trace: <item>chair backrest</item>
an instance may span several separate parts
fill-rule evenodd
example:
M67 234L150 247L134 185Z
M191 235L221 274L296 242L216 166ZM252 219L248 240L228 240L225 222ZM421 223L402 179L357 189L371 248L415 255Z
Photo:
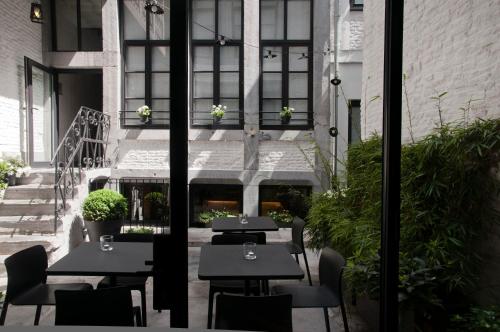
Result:
M122 233L114 235L114 241L119 242L153 242L153 234L133 233Z
M337 252L330 248L327 247L323 248L320 256L319 265L319 276L320 284L328 287L335 294L342 297L342 278L343 270L345 266L345 259Z
M36 245L18 252L5 259L5 265L8 277L6 297L6 302L8 302L23 292L36 285L46 282L46 270L48 266L47 254L44 247L40 245Z
M93 290L56 290L55 293L56 304L55 325L70 325L93 326L134 326L134 313L130 288L124 287L116 287L114 288L105 288Z
M305 221L302 219L298 217L294 217L293 221L292 222L292 242L296 245L303 249L304 249L303 234L305 226Z
M216 306L215 329L240 330L262 331L275 332L292 332L292 295L288 294L283 295L265 296L244 296L220 294L216 300Z
M237 245L242 244L246 242L252 242L256 243L258 242L258 238L257 236L253 234L239 233L224 233L226 234L221 234L212 236L211 243L213 245Z

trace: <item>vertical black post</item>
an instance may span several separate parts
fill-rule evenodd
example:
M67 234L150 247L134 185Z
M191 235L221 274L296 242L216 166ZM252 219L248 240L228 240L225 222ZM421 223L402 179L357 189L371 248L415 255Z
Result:
M188 45L189 38L188 27L188 0L171 0L170 6L171 36L171 103L170 126L170 179L171 193L170 216L173 254L169 255L172 260L171 270L173 284L173 307L171 311L171 327L188 328L188 249L187 245L188 217L187 165L188 155Z
M385 0L385 31L384 64L383 118L383 172L382 209L381 248L380 300L380 331L387 332L398 331L398 294L399 272L399 241L400 219L401 131L402 91L402 69L404 0Z

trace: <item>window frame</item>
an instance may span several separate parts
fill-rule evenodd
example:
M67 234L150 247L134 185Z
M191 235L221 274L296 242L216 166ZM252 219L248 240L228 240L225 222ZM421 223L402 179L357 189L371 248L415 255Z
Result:
M244 1L240 0L241 6L241 28L239 40L226 39L223 46L218 43L216 39L219 35L219 0L213 0L215 8L215 15L214 19L215 31L213 39L194 39L191 32L190 41L191 57L190 61L191 65L190 76L191 86L190 91L191 95L190 102L190 128L197 129L243 129L244 125L244 31ZM239 108L238 117L238 124L194 124L194 114L197 113L194 109L194 101L198 99L210 99L208 98L194 98L194 92L194 51L195 47L213 47L213 71L198 71L195 73L212 73L213 77L213 90L212 105L219 105L221 99L232 99L230 98L221 98L220 93L220 79L221 73L226 73L220 71L220 50L225 47L238 47L239 51L238 71L239 75L238 94L239 94L238 101ZM190 28L192 33L193 17L193 4L195 0L190 0ZM236 73L236 71L225 71L229 73Z
M51 42L52 52L103 52L103 46L102 23L101 26L101 33L100 48L96 50L82 50L82 41L81 8L81 0L75 0L76 9L77 29L77 49L71 50L58 49L57 42L57 11L55 3L55 0L50 0L50 16ZM102 6L101 8L101 23L102 21Z
M364 5L365 4L357 4L356 5L355 0L350 0L350 10L353 11L363 11Z
M134 73L134 71L127 72L125 68L126 58L126 52L129 47L144 47L144 78L145 82L144 101L144 105L147 105L151 108L153 108L152 104L153 100L171 100L171 92L169 91L169 98L152 98L152 77L154 73L168 73L170 82L171 83L171 77L170 78L171 69L170 65L168 71L152 71L152 49L155 47L170 47L170 40L156 40L150 38L150 17L155 14L146 11L146 39L139 40L126 40L124 36L125 21L124 16L124 0L120 0L119 5L119 25L120 41L121 63L121 90L122 96L121 100L120 125L122 129L170 129L170 109L165 113L169 115L166 120L169 124L155 124L154 119L154 111L151 118L153 120L151 124L126 124L125 105L127 100L142 100L142 98L126 98L126 73ZM171 91L171 84L169 84L169 87Z
M361 100L359 99L351 99L349 100L348 113L348 143L349 145L353 143L352 140L352 130L353 126L352 119L352 109L355 107L359 108L360 112L360 116L361 114ZM361 129L358 134L361 141ZM361 121L361 116L360 119Z
M310 34L308 40L295 40L297 39L288 40L288 0L283 0L283 11L284 15L283 24L283 39L278 39L274 40L268 39L262 39L262 0L260 0L259 21L259 46L260 60L259 93L259 125L261 129L276 130L314 130L313 95L313 37L314 19L313 21L314 0L310 0ZM281 65L282 83L281 99L282 103L280 110L284 107L289 105L289 100L307 100L308 105L307 114L307 124L294 125L292 124L265 124L263 117L263 104L264 100L280 99L278 98L263 98L263 73L273 73L273 71L264 71L264 49L268 47L281 47L281 51L282 61ZM308 47L307 87L308 93L307 98L289 98L289 79L290 73L306 73L302 71L290 71L289 60L289 47Z

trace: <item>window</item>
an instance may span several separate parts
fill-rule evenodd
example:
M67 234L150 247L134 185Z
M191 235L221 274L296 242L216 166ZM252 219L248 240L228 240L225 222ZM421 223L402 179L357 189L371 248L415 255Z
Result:
M53 33L52 37L53 51L102 51L102 13L101 0L52 0L51 4L52 12L52 27Z
M122 1L121 14L123 45L124 91L124 103L121 115L121 125L125 128L137 127L144 128L169 128L170 96L170 33L169 0L160 0L159 4L166 9L164 14L158 15L150 13L144 9L144 3L140 1ZM136 112L138 108L144 105L149 106L152 111L150 116L141 118Z
M360 100L349 100L349 108L348 113L349 111L348 124L348 144L352 144L361 141L361 117Z
M350 9L353 10L362 11L363 9L364 4L364 0L350 0Z
M313 127L312 106L312 0L261 0L261 58L260 107L260 126L264 129L309 129ZM289 107L294 109L290 118L281 117L280 112L283 107Z
M259 185L259 215L263 216L272 215L276 216L277 212L281 217L286 219L291 216L298 216L301 218L305 218L308 210L308 199L310 196L313 188L310 186L288 185L282 184L280 185Z
M242 68L243 58L242 37L243 31L242 0L192 0L192 100L191 123L192 127L208 128L214 126L229 129L238 129L243 127L243 77ZM226 111L220 122L216 124L211 114L212 105L220 105L227 106Z
M190 226L206 227L214 216L229 215L236 216L243 211L243 185L215 184L204 184L192 183L189 188L190 202Z

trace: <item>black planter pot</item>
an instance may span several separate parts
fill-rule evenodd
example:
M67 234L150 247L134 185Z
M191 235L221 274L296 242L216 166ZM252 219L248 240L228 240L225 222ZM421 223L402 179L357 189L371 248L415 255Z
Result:
M14 174L12 175L8 175L7 180L8 178L8 185L11 186L15 186L16 184L16 175Z
M141 117L141 122L142 122L147 125L149 125L153 122L152 121L150 117Z
M286 125L288 125L290 122L291 117L281 117L281 124Z
M222 117L215 117L214 115L213 120L213 124L215 125L219 125L221 123Z
M100 241L100 236L105 235L116 235L120 233L123 222L121 220L103 221L97 222L89 221L85 220L84 222L91 242L96 242Z

